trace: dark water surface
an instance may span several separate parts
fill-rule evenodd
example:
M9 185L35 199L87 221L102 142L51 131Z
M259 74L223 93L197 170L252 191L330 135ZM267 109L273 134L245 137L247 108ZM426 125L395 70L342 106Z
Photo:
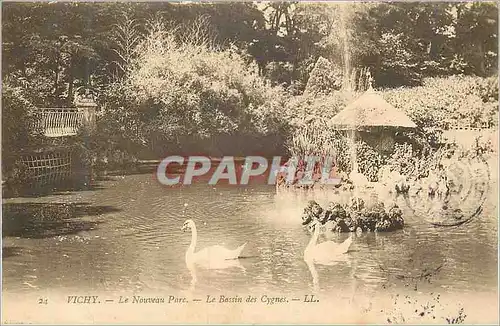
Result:
M61 194L38 198L17 198L4 201L5 207L19 203L86 203L86 208L75 219L77 228L65 235L57 235L57 229L48 236L21 233L12 235L4 227L3 290L7 293L21 293L47 290L65 292L73 291L146 292L187 291L192 285L193 272L186 267L184 256L191 239L190 234L179 229L188 217L196 221L198 232L198 249L215 244L223 244L230 248L247 243L239 266L218 270L195 269L197 279L193 290L198 293L285 293L296 294L318 291L323 294L349 297L357 293L379 295L387 291L442 293L495 293L497 286L497 218L494 194L488 201L482 214L466 225L449 228L435 228L421 217L405 214L406 226L404 230L390 233L364 233L356 238L346 259L333 266L308 266L303 260L303 252L311 235L301 227L300 215L308 199L302 194L276 194L274 187L265 185L242 187L197 185L175 188L167 188L158 184L151 175L131 175L100 182L101 189ZM332 235L333 241L343 241L347 234ZM329 199L324 196L317 196L318 203L326 204ZM426 279L417 277L430 271L432 275Z

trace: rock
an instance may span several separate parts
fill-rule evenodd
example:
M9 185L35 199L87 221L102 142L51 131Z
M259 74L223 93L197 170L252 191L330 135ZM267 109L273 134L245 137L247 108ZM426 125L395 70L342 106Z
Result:
M401 210L395 203L389 210L388 216L391 222L397 230L404 227L404 220L402 215L403 215Z
M379 220L383 218L383 215L385 215L385 211L381 212L377 211L372 209L366 209L362 210L360 215L360 219L358 219L358 226L362 228L363 231L367 232L375 230L376 224Z
M319 220L320 217L323 211L323 210L319 204L313 200L311 200L306 207L302 215L303 225L307 225L308 224L314 220Z
M344 207L339 203L330 202L324 211L319 204L314 201L310 201L304 210L302 217L303 221L303 225L311 226L313 221L317 220L328 229L334 232L354 232L359 228L362 232L377 231L391 231L404 228L404 221L401 209L394 203L387 211L383 202L378 202L374 205L368 208L365 207L365 202L360 198L352 198L350 206Z
M334 207L332 211L332 215L334 219L343 219L347 217L347 213L345 209L338 203L334 205Z
M352 197L351 200L350 209L354 211L358 211L362 210L365 206L365 203L363 199L356 197Z
M377 221L375 227L375 231L379 232L384 231L390 231L392 227L390 220L386 219Z
M334 221L332 226L331 231L336 232L349 232L350 230L349 226L347 225L345 220L341 219Z
M325 211L324 214L323 218L321 222L324 223L328 221L334 221L338 219L343 219L345 218L347 214L345 209L344 209L340 203L336 203L330 202Z

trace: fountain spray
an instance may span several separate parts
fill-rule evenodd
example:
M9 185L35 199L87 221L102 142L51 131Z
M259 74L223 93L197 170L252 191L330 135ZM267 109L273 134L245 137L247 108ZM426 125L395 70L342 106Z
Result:
M342 50L343 70L343 82L342 89L349 102L354 98L354 88L353 81L351 77L351 57L350 36L352 32L349 28L350 24L352 8L352 4L342 3L344 4L339 4L340 24L340 34ZM348 136L351 140L350 145L351 167L351 175L358 172L357 156L356 149L356 144L357 116L353 124L349 128L351 132ZM351 177L354 187L354 194L355 198L359 198L358 193L358 189Z

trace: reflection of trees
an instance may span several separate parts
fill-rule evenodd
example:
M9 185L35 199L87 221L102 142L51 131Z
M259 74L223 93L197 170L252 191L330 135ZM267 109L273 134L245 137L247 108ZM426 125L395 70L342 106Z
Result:
M93 206L87 203L74 203L70 204L62 203L5 203L3 206L3 236L10 236L32 238L42 238L73 234L83 231L88 231L96 228L100 221L95 221L83 220L82 217L87 216L95 216L120 210L110 206Z
M3 235L8 243L3 253L5 282L6 288L27 288L26 282L38 288L48 287L53 288L77 288L81 290L92 289L107 289L115 283L123 282L122 288L129 285L136 280L126 279L131 275L137 275L133 261L134 251L129 250L126 243L109 237L98 227L107 221L103 217L108 213L121 211L111 206L92 205L87 203L34 203L4 203L3 208Z
M445 261L445 256L440 250L436 250L437 245L428 246L421 243L431 243L435 244L439 242L438 233L427 232L418 234L408 228L403 232L394 232L389 234L373 233L369 233L364 235L370 256L372 257L374 266L370 267L380 272L381 277L385 278L387 283L384 287L399 282L399 280L403 281L405 286L409 286L410 282L421 279L427 281L428 272L433 271L438 272L442 267Z
M426 225L421 225L418 234L408 227L402 232L397 232L390 234L366 234L368 250L382 276L388 281L384 286L401 284L415 289L427 283L431 283L438 278L440 283L444 282L448 283L452 282L454 286L463 282L465 287L472 274L481 277L486 277L491 273L491 280L494 279L496 248L486 243L496 243L496 233L486 227L478 219L472 223L450 228L436 228ZM447 275L444 279L440 277Z
M5 258L17 256L21 254L23 250L23 248L15 246L5 246L7 247L2 247L2 258Z

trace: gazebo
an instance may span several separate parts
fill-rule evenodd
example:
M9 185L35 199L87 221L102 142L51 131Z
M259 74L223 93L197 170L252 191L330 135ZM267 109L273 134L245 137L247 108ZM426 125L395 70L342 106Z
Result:
M417 125L404 113L400 111L386 101L376 92L370 87L365 93L332 118L331 125L337 130L342 130L354 132L356 137L362 139L380 152L387 152L392 150L398 130L404 129L409 130L417 128Z

